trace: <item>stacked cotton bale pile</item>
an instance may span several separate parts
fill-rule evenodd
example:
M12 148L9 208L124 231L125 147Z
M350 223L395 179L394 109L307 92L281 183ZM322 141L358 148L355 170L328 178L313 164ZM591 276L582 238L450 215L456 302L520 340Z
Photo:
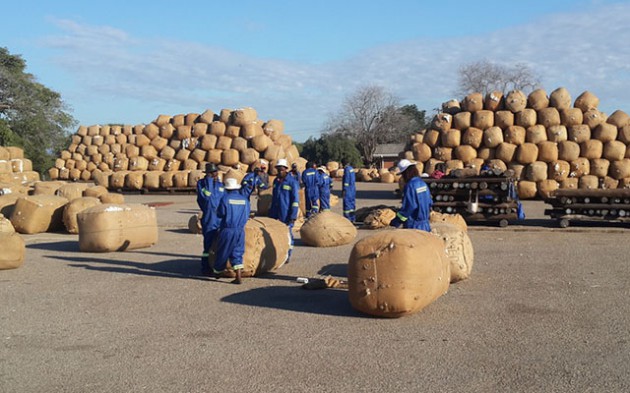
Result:
M33 171L31 159L25 158L23 149L11 146L5 147L0 146L0 192L5 194L12 193L22 193L18 189L22 189L24 184L29 184L40 179L39 173Z
M527 96L521 91L515 90L508 93L492 92L483 97L479 92L467 96L460 102L452 100L442 105L443 112L435 116L429 130L413 136L403 157L424 163L424 172L431 173L439 162L446 163L447 171L467 167L480 168L483 163L505 170L512 169L518 178L518 192L521 199L544 197L558 188L630 188L630 117L619 109L609 116L598 110L599 100L592 92L585 91L573 101L568 91L561 87L548 94L542 89L535 90Z
M62 151L53 168L48 169L51 179L92 181L111 189L144 190L194 187L203 174L206 163L215 163L224 174L234 168L239 168L240 174L232 174L242 177L248 168L263 159L270 162L270 173L275 173L274 165L278 159L285 158L291 163L299 161L299 153L290 136L284 133L284 123L279 120L261 121L253 107L235 110L223 109L218 115L209 109L201 114L193 113L171 116L162 114L149 124L132 125L80 126L67 149Z

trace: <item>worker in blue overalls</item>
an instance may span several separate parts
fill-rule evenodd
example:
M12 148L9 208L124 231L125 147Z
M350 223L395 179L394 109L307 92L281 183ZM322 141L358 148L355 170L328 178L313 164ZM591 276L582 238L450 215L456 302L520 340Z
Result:
M309 162L306 170L302 174L302 182L304 185L306 216L307 218L319 212L319 202L320 196L319 194L321 178L316 168L315 162Z
M216 214L216 210L224 193L224 188L223 184L218 178L218 167L213 163L208 163L205 168L206 176L197 182L197 203L202 212L201 222L203 239L203 251L201 259L202 274L210 274L210 268L208 259L212 244L216 236L218 228L218 222Z
M291 170L289 171L289 175L293 176L298 182L298 183L301 189L304 186L302 182L301 172L299 171L297 163L293 163L291 166Z
M321 212L330 210L330 200L331 190L333 186L332 184L332 180L327 173L327 168L321 165L318 169L318 173L321 179L319 188L320 208Z
M245 251L245 226L249 218L250 212L250 206L249 197L240 193L241 186L235 178L227 178L225 181L225 188L226 192L219 204L217 211L219 226L216 257L213 269L216 279L222 275L226 268L228 260L236 274L236 278L231 282L237 284L242 284L243 255Z
M402 205L395 218L390 223L391 226L398 227L402 224L405 229L418 229L430 232L430 215L432 204L433 204L428 185L421 179L415 162L405 159L401 159L397 166L405 182L403 193Z
M356 221L355 220L355 204L356 194L355 177L354 168L350 164L350 163L345 160L343 162L344 167L344 171L342 181L343 214L343 216L352 222Z
M276 166L278 174L273 184L272 200L269 212L269 217L276 219L284 223L289 227L290 245L287 261L284 263L288 263L291 256L294 243L292 229L298 214L299 206L299 185L297 180L292 176L288 174L288 164L286 159L278 159Z
M269 178L267 172L267 168L266 163L262 162L257 166L253 170L253 171L246 174L241 183L241 193L246 196L250 197L255 190L263 190L269 188Z

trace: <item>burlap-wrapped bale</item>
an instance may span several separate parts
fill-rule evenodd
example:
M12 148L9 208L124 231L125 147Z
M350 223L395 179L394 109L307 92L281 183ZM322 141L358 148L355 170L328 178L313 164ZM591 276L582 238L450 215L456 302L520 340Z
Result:
M423 138L423 142L432 147L436 147L437 146L440 139L440 132L436 130L434 130L428 129L424 134Z
M450 129L452 125L452 121L453 119L452 115L445 113L437 113L432 120L431 127L439 131L446 131Z
M561 124L560 114L556 108L552 107L549 107L541 109L537 112L538 123L548 128L552 126L556 126Z
M508 170L511 170L513 173L513 177L517 180L521 180L525 178L525 167L527 166L514 161L508 164Z
M349 259L348 274L349 299L352 307L367 314L385 317L399 317L417 312L425 307L447 292L450 279L450 263L446 254L444 242L438 237L427 232L409 229L399 229L381 232L358 241L354 246Z
M547 139L552 142L559 142L563 141L568 140L568 133L566 127L563 125L555 125L547 128Z
M102 195L108 193L108 189L106 187L102 186L92 186L94 187L89 187L83 191L83 196L86 197L94 197L98 198Z
M0 248L2 249L2 253L0 253L0 270L15 269L23 265L25 252L25 243L22 237L18 233L12 232L14 233L0 233Z
M548 179L556 180L556 181L560 182L564 180L569 176L570 172L570 166L569 162L562 160L557 160L548 164Z
M483 130L473 127L468 127L463 134L461 143L464 145L469 145L476 149L480 147L483 141Z
M508 92L505 98L505 108L510 111L514 113L520 112L526 108L528 99L526 95L520 90L513 90Z
M514 125L514 121L515 115L510 111L499 111L495 113L494 120L495 121L494 125L499 127L505 130L506 128Z
M55 195L57 195L65 198L69 201L72 201L74 199L82 197L84 192L90 185L87 183L69 183L63 185L56 190Z
M578 143L581 143L591 138L591 130L587 125L583 124L573 125L568 128L568 140Z
M578 157L578 158L570 162L571 171L570 176L573 177L580 177L586 175L590 172L590 161L586 158L582 157Z
M54 195L58 189L68 183L61 181L43 181L37 182L33 185L33 195Z
M541 161L535 161L527 166L525 170L526 170L526 179L533 182L538 182L547 179L548 173L548 167L546 163Z
M544 126L540 125L534 125L527 128L526 133L525 141L528 143L532 143L537 144L543 141L547 141L547 132Z
M442 213L431 211L430 214L430 223L432 228L434 224L444 223L458 227L462 231L467 232L467 226L466 222L463 217L459 214L452 214Z
M543 89L536 89L529 94L527 102L528 107L537 111L541 109L547 108L549 104L549 99L545 90Z
M504 141L515 145L519 145L525 143L526 133L526 129L522 127L518 126L510 126L505 129L504 134Z
M104 204L123 204L125 203L124 196L123 194L114 192L110 193L109 192L99 196L99 200Z
M551 179L547 179L537 182L538 195L542 198L545 199L550 197L559 187L559 183L555 180Z
M81 197L73 199L64 207L63 214L63 222L66 229L69 233L73 234L77 234L79 230L77 219L78 213L88 208L101 204L100 198L92 197Z
M559 87L552 92L549 97L549 105L556 108L560 111L561 110L567 109L571 107L572 99L570 94L568 90L563 87Z
M490 148L483 146L477 149L477 157L483 160L485 160L494 159L495 155L495 148Z
M590 109L584 113L584 118L583 120L584 124L588 125L591 130L594 130L599 124L603 123L607 120L607 116L602 112L596 109Z
M494 112L487 110L479 110L481 111L474 112L472 116L472 126L476 128L484 130L494 125Z
M517 162L524 165L533 163L537 160L538 156L538 145L531 143L524 143L517 147L517 151L515 157Z
M143 187L144 175L147 171L133 171L135 172L130 172L125 176L124 185L126 189L133 190L141 190Z
M520 180L517 184L517 192L520 199L532 199L536 197L537 193L537 183L533 181L524 180Z
M386 171L387 172L380 173L379 176L379 181L382 183L392 183L396 182L396 177L392 172Z
M596 139L604 143L616 140L618 133L618 129L615 125L607 123L600 123L592 132L592 138Z
M533 126L537 124L537 112L533 109L527 108L522 111L515 114L515 125L520 126L527 129L529 127Z
M477 156L477 150L473 146L467 145L461 145L456 147L454 151L454 155L456 159L461 160L464 164L468 164L472 162Z
M431 147L427 144L423 142L419 142L421 143L414 143L412 147L412 149L414 160L421 162L424 162L431 158L432 153L431 151Z
M604 144L603 152L602 156L606 159L610 161L615 161L620 160L624 158L626 153L626 144L620 141L611 141Z
M538 156L537 160L542 161L548 163L558 160L558 148L557 143L550 141L543 141L538 144Z
M396 212L389 208L382 208L380 209L376 209L372 211L363 219L363 223L362 227L369 229L378 229L388 227L390 223L396 216Z
M476 92L468 94L462 101L461 104L461 110L466 111L473 113L479 111L483 109L483 94Z
M558 143L558 159L570 162L578 158L580 153L580 145L575 142L566 140L568 141L562 141Z
M461 131L457 129L450 129L441 132L441 142L442 146L454 148L460 145L461 141Z
M596 109L599 104L599 98L589 91L585 91L579 95L575 100L574 105L575 108L579 108L582 112L586 112L591 109Z
M465 130L471 126L472 122L472 113L467 111L463 112L460 112L454 115L453 118L453 122L452 127L457 129L464 130Z
M468 278L471 274L474 261L474 253L472 243L466 231L453 224L442 222L431 223L431 233L442 239L446 247L446 254L450 263L450 283L454 283Z
M503 92L495 90L487 93L484 99L484 109L496 112L500 110L504 107L503 96Z
M453 149L449 147L445 147L440 146L436 147L435 146L433 153L433 157L441 161L448 161L452 159L452 155Z
M578 187L578 183L579 179L575 177L570 177L565 179L560 182L560 188L565 189L577 189Z
M350 243L356 238L357 230L353 223L344 217L336 213L329 211L325 211L310 217L305 223L300 230L301 240L308 245L318 247L330 247L342 245Z
M14 233L15 229L12 224L10 220L2 214L0 212L0 233Z
M595 139L591 139L586 141L585 141L580 144L580 156L588 159L592 159L601 158L603 151L603 144L601 140Z
M630 158L625 158L621 160L611 162L609 170L609 176L617 180L620 180L625 178L630 177Z
M123 251L148 247L156 243L158 239L158 229L155 209L142 204L130 204L126 205L112 204L102 204L84 210L78 214L79 238L79 247L82 252L102 252Z
M621 110L616 110L607 118L606 123L613 125L618 128L621 128L629 124L630 124L630 117L628 114Z
M599 186L599 180L597 176L591 175L585 175L581 177L580 177L578 181L578 188L581 189L597 189Z
M619 187L620 183L620 181L611 177L607 176L601 179L600 186L603 189L611 189L622 188L624 187Z
M442 103L442 112L447 113L453 115L458 113L461 112L461 106L458 100L456 99L452 99L444 103Z
M67 198L53 195L33 195L31 196L24 196L17 199L14 209L11 215L11 222L17 232L24 234L33 234L47 232L51 232L63 229L63 211L64 207L68 202Z
M517 150L517 146L511 143L503 142L497 146L495 153L495 158L507 163L511 162L514 159L516 150Z
M499 144L504 142L503 136L503 132L501 128L492 126L483 130L483 143L485 147L492 148L496 148Z
M608 175L610 165L610 161L606 159L602 158L595 159L591 159L589 164L590 168L589 174L597 177L602 178Z
M578 108L568 108L560 111L561 123L567 127L578 125L582 125L583 121L583 112Z

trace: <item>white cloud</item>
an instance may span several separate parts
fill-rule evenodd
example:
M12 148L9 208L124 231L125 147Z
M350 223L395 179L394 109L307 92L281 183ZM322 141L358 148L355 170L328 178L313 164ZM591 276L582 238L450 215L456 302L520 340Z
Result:
M75 77L82 91L69 95L61 92L71 105L88 114L87 102L109 101L110 109L117 98L126 106L137 102L136 119L121 119L120 122L146 122L156 117L155 106L171 113L249 106L256 108L263 119L280 118L287 122L287 131L300 141L317 132L328 117L349 93L366 84L380 84L408 103L430 111L452 97L457 85L457 70L462 64L483 59L509 64L526 61L542 78L543 86L550 92L560 86L566 87L575 97L587 89L600 97L600 108L610 113L616 109L630 110L630 96L626 93L630 76L630 29L625 27L630 19L630 5L619 4L570 13L552 15L525 25L517 26L481 36L440 39L420 39L372 48L346 60L317 65L254 57L225 48L194 43L131 37L127 32L107 26L89 26L66 20L55 20L62 34L44 39L44 44L60 51L55 62ZM82 97L82 103L71 102L75 96ZM78 119L89 124L91 119Z

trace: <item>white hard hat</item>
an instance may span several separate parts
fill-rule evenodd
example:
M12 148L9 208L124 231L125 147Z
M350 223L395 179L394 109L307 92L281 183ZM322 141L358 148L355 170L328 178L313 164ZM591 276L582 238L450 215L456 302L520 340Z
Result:
M235 178L226 178L225 181L224 185L225 189L230 190L236 190L241 188L241 186Z
M279 167L282 166L288 169L288 163L286 159L278 159L276 164L275 167Z
M416 162L405 159L401 159L397 165L398 168L401 173L403 172L409 167L416 164Z
M327 168L324 166L320 166L316 169L323 171L323 172L327 172Z

